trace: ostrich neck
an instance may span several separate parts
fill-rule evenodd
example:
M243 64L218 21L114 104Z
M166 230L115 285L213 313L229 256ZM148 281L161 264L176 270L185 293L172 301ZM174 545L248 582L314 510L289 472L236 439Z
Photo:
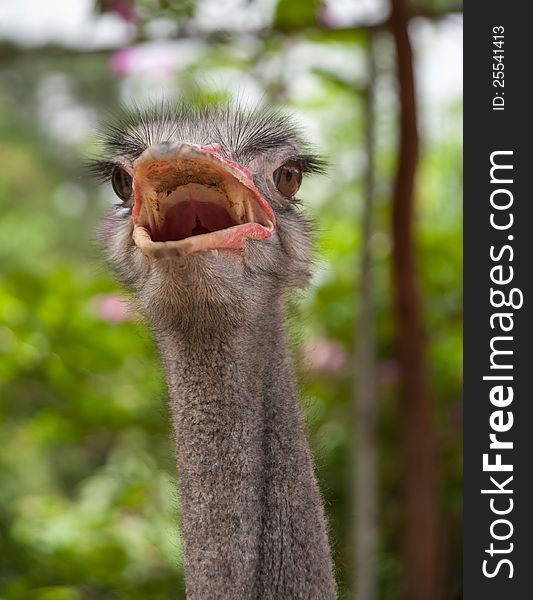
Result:
M280 298L270 298L244 314L238 326L211 328L199 321L195 331L168 330L157 335L167 378L174 429L180 486L181 518L187 598L191 600L238 600L281 599L329 600L337 598L322 504L305 435L303 421L296 397L290 358L286 346Z

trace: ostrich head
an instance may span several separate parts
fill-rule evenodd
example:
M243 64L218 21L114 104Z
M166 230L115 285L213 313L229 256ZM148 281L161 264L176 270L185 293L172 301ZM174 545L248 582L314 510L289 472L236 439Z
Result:
M305 145L298 130L288 118L272 110L245 111L235 107L211 105L203 108L170 107L125 113L103 128L103 140L107 157L93 162L93 171L111 184L120 201L112 210L101 231L101 237L111 265L118 277L135 295L142 311L156 327L196 320L220 322L220 310L230 320L239 321L239 313L258 300L284 288L301 286L307 281L311 254L310 228L298 205L296 196L304 173L320 170L322 163Z

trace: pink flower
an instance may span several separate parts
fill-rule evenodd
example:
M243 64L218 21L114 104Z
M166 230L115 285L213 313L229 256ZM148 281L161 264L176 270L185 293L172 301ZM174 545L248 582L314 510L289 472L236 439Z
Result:
M135 48L120 48L111 55L109 59L109 67L112 73L121 76L125 76L133 72Z
M344 348L337 342L321 338L316 338L311 340L304 351L304 361L311 369L330 372L337 372L346 363L347 357Z
M181 66L180 58L177 53L169 45L145 44L140 46L125 48L121 48L117 50L110 56L108 64L110 71L119 76L127 76L132 75L153 77L163 79L171 77Z
M109 323L119 323L132 320L132 311L129 301L115 294L103 294L92 297L92 303L95 313L103 320Z

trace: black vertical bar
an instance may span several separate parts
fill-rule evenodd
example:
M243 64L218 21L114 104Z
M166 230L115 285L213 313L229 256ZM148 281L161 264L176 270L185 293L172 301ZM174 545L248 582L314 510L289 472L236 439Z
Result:
M533 375L532 329L533 225L533 193L529 179L533 173L532 128L532 100L528 93L533 75L531 63L533 32L526 10L529 3L486 0L467 3L465 13L465 112L464 263L465 318L464 339L465 354L464 523L464 596L467 600L490 599L519 600L533 597L529 580L533 575L532 541L533 537L533 393L530 381ZM513 471L483 470L483 455L487 455L487 463L495 465L499 460ZM490 448L490 434L496 435L497 443L512 442L513 448ZM494 163L513 168L494 168L491 184L491 154ZM496 307L504 299L511 305Z

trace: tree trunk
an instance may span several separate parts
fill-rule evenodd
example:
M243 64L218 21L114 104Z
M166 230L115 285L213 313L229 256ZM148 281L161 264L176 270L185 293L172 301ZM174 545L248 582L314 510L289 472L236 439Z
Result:
M356 331L356 384L354 388L354 397L356 440L353 461L356 474L353 493L354 509L352 540L355 549L354 582L355 597L359 600L377 600L377 552L378 548L377 501L377 439L376 434L377 404L375 377L375 346L374 297L372 274L372 261L370 245L373 226L375 119L374 100L376 73L373 35L370 31L367 35L367 49L368 83L365 95L365 152L367 160L364 203L363 210L362 243L360 274L360 306L358 324Z
M429 383L421 300L417 282L416 254L413 238L414 189L419 148L413 58L408 31L409 20L405 0L391 0L391 25L396 47L397 67L400 101L400 143L397 170L393 195L393 273L398 361L400 369L399 395L404 493L403 538L404 566L404 595L409 600L433 600L437 598L438 495L434 428L432 414L432 399Z

